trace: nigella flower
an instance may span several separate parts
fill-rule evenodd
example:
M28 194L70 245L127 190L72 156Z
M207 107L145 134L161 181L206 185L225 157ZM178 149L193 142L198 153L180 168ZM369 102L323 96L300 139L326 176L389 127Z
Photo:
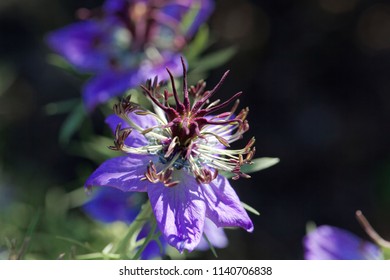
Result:
M305 236L304 241L305 255L305 259L312 260L366 260L383 259L383 255L381 249L373 243L366 241L347 231L336 227L324 225L317 228Z
M86 19L53 32L47 38L49 46L56 52L62 56L79 71L90 73L94 76L85 85L83 91L83 99L86 106L89 110L115 96L122 95L124 91L135 87L144 82L150 77L158 76L162 79L169 79L164 68L169 67L176 76L181 70L179 60L180 52L199 27L208 17L213 9L213 0L106 0L100 12L96 15L91 12L83 15ZM194 13L192 22L183 27L183 21L190 13Z
M129 224L133 222L141 208L142 204L146 201L140 193L130 192L126 192L113 188L99 188L92 196L82 207L83 211L94 220L106 223L111 223L119 221ZM228 240L222 228L217 228L214 223L207 219L205 219L204 236L196 249L199 250L206 250L210 248L208 243L206 237L213 247L218 248L223 248L227 246ZM141 256L142 259L151 259L160 257L164 254L164 250L167 244L161 237L160 240L161 248L154 242L149 243L144 250ZM139 238L145 237L150 229L150 225L146 224L143 228L138 237Z
M230 149L230 144L241 138L249 128L246 118L248 111L247 107L234 115L241 91L223 103L218 100L210 103L210 99L220 87L228 72L212 90L205 90L205 82L200 82L195 86L188 88L185 63L182 59L183 75L183 97L179 98L172 73L168 70L171 79L172 93L165 89L162 93L156 79L141 88L154 106L154 111L149 111L131 102L129 98L114 107L115 115L106 119L109 125L116 128L114 145L112 149L124 152L124 156L107 160L87 180L86 187L105 186L131 192L147 192L159 228L168 243L181 252L185 249L192 251L199 243L204 232L205 220L209 219L218 227L241 227L248 231L253 231L253 224L226 177L220 175L219 171L234 173L233 179L250 176L241 171L241 165L250 164L255 152L253 137L243 149ZM229 112L215 114L221 109L234 102L233 108ZM169 105L172 98L176 105Z

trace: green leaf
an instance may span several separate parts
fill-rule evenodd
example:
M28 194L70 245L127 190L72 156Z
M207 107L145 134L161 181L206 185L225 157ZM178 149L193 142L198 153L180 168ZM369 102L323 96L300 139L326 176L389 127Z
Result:
M279 158L261 157L263 158L257 158L252 160L253 164L247 165L242 166L241 170L245 173L251 173L263 170L264 169L268 168L280 162Z
M12 85L16 78L16 72L13 65L0 61L0 75L1 79L0 86L0 97L6 90L7 92L8 88Z
M386 260L390 260L390 248L386 248L382 247L381 248L383 252L384 258Z
M208 46L209 33L209 29L207 25L202 25L199 29L196 35L192 41L186 48L184 52L184 54L190 66L191 66L198 57Z
M306 234L307 234L315 230L316 230L317 226L315 223L316 222L310 221L306 223Z
M61 56L56 54L48 54L46 59L49 64L59 68L65 71L66 72L78 77L85 79L89 77L91 75L81 73L74 68L70 63Z
M193 62L192 64L193 70L191 71L196 72L202 72L217 68L221 66L231 59L236 52L237 52L237 48L235 47L229 47L206 55L201 58L198 60Z
M263 158L257 158L252 160L253 164L247 165L242 166L241 169L242 172L247 174L256 172L270 167L276 164L280 161L279 158L261 157ZM228 172L221 171L220 174L227 178L231 178L236 175L235 174Z
M80 207L86 203L92 197L88 197L86 194L86 191L84 187L81 187L67 193L65 199L67 199L68 203L68 209Z
M188 11L183 17L183 19L180 25L180 30L182 33L183 34L187 34L188 31L191 26L195 20L199 12L201 7L199 3L194 3Z
M78 98L72 98L72 99L56 102L48 103L48 104L44 106L44 112L48 115L55 115L65 113L72 111L75 107L78 104L79 100Z
M83 121L84 120L86 115L85 110L82 103L79 103L71 112L67 117L64 122L60 130L59 135L59 140L61 144L68 144L70 140L70 139L81 126Z
M62 57L56 54L48 54L47 57L47 62L52 65L67 71L70 72L75 72L75 71L71 64L70 64Z
M121 154L117 151L113 151L107 147L112 146L114 141L113 138L109 138L107 137L95 135L89 139L85 141L73 141L71 145L69 150L72 154L84 157L96 162L96 163L100 163L103 161Z
M245 209L250 212L258 216L260 216L260 214L257 210L245 203L241 201L241 204L244 208Z

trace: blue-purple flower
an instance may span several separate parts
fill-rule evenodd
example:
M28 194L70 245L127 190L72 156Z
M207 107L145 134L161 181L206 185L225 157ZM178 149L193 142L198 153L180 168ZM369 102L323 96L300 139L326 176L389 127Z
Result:
M324 225L322 225L306 235L304 239L305 259L312 260L368 260L383 259L383 254L380 248L371 242L366 241L347 231L336 227Z
M99 104L107 101L114 96L122 95L126 90L133 88L144 82L150 77L159 76L160 79L169 79L165 70L167 66L177 76L181 71L179 60L180 52L199 27L208 17L213 9L213 0L106 0L101 10L97 13L90 12L84 20L70 25L49 34L47 40L50 47L56 52L62 56L79 71L89 73L94 76L83 87L83 99L86 107L91 110ZM184 19L188 19L191 14L193 18L187 25L183 25Z
M107 119L108 124L115 130L115 140L112 149L124 152L124 156L107 160L86 180L86 187L99 186L113 187L126 192L147 192L159 228L166 241L181 252L185 249L191 251L197 247L204 232L205 222L208 218L218 227L241 227L248 231L253 231L253 224L227 178L218 173L221 171L232 173L235 179L249 176L241 171L241 165L250 164L255 152L253 137L242 149L230 149L230 144L240 139L249 128L246 118L249 110L245 108L235 115L239 103L237 99L242 92L236 94L224 102L217 100L212 102L208 101L220 87L227 75L227 71L219 82L212 90L205 90L206 83L202 81L195 86L188 87L184 60L182 61L183 73L183 97L179 96L172 73L168 70L172 85L172 92L161 88L156 79L142 87L146 96L152 103L154 110L150 111L134 103L128 98L114 107L115 114ZM232 110L217 114L218 111L232 103ZM175 105L170 105L173 99Z
M117 189L111 188L100 188L94 192L90 198L82 207L83 211L87 213L92 219L105 223L110 223L120 221L129 224L133 221L139 212L144 201L146 201L145 197L139 193L125 193Z

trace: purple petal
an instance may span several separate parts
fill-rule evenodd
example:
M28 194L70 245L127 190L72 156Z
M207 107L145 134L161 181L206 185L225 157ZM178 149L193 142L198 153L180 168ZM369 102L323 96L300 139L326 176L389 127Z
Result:
M118 124L121 124L121 128L123 129L125 128L129 128L129 126L127 122L120 117L114 114L112 114L107 117L105 121L107 123L111 130L114 135Z
M48 45L56 52L63 56L67 60L77 68L82 71L93 71L91 72L101 71L107 68L109 63L107 54L100 52L96 46L96 42L103 39L105 35L102 25L98 22L92 20L88 20L69 25L63 28L53 32L48 35L47 40Z
M85 184L87 188L95 186L103 186L116 188L123 191L128 191L145 192L147 189L147 185L151 183L147 180L143 181L139 180L143 178L146 171L146 166L153 157L144 155L133 155L132 155L110 159L101 164L87 180Z
M223 228L219 228L210 220L206 218L205 220L204 229L204 235L206 235L209 241L213 247L218 248L225 248L228 244L228 240ZM208 243L204 237L203 237L201 241L197 247L195 248L198 250L207 250L210 248Z
M82 208L92 219L100 221L104 223L111 223L117 221L121 221L130 224L134 220L137 215L144 200L139 193L125 192L117 189L111 188L100 188L94 192L92 198L88 202L84 204Z
M253 231L253 224L245 210L242 206L238 197L227 179L220 175L209 184L204 184L202 188L207 202L207 211L206 216L211 220L219 227L241 227L250 232Z
M169 68L173 75L177 76L182 74L182 69L180 55L176 54L167 53L162 55L164 59L160 61L155 61L145 60L139 68L126 71L113 71L98 75L88 81L83 90L83 97L84 103L88 110L91 111L99 104L104 103L114 97L123 95L125 91L139 86L145 83L149 79L158 76L160 81L168 79L168 74L165 68Z
M129 1L125 0L106 0L104 4L103 5L103 9L106 13L113 14L117 13L122 11L122 12L126 9L128 4L129 4Z
M159 81L165 80L169 80L169 76L166 69L168 68L174 76L181 76L183 71L181 60L181 54L172 53L168 52L165 52L161 54L164 59L157 61L145 60L141 65L139 71L139 80L143 83L150 79L155 78L153 77L158 76Z
M83 91L83 100L86 107L90 112L99 104L104 103L114 97L122 95L126 92L125 91L139 85L137 75L138 74L134 71L118 72L115 71L111 72L107 72L94 77L89 80L85 85Z
M376 259L383 259L382 253L379 247L372 243L364 240L345 230L336 227L324 225L319 227L305 236L304 240L305 254L305 259L314 260L353 260Z
M177 185L173 187L166 187L161 184L153 184L148 186L148 194L159 228L168 244L178 249L179 252L183 252L184 248L191 252L197 246L200 241L202 236L205 217L206 208L204 199L201 194L200 187L192 177L186 174L182 174L181 182Z
M158 123L155 118L149 115L138 115L133 112L129 114L129 118L137 125L144 129L146 129L157 125ZM145 136L140 133L134 129L125 141L125 144L131 147L139 147L147 145L148 141ZM121 118L116 115L111 115L106 118L106 122L110 127L113 133L115 133L116 128L119 123L121 123L121 129L129 127L128 123Z

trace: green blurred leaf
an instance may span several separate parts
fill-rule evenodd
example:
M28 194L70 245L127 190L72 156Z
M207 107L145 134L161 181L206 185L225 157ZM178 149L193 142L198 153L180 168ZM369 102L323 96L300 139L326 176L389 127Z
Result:
M86 203L91 197L90 197L86 195L86 191L84 187L80 187L66 194L66 198L68 202L68 205L69 209L73 208L80 207Z
M197 2L195 3L194 3L188 11L183 17L182 21L180 25L180 30L182 33L183 34L187 34L188 31L191 26L194 22L199 12L201 7L199 3Z
M258 216L260 216L260 214L257 210L245 203L241 201L241 204L244 208L245 209L249 212L250 212Z
M0 61L0 75L1 79L0 84L0 96L12 85L16 78L16 73L13 65Z
M386 260L390 260L390 248L387 248L381 247L383 251L384 259Z
M261 157L263 158L257 158L252 160L253 164L249 165L245 165L241 167L242 172L247 173L251 173L263 170L264 169L268 168L280 162L279 158Z
M84 79L88 78L90 75L82 73L81 73L74 68L70 63L61 56L56 54L48 54L46 59L48 63L63 70L68 73L72 74L74 76Z
M68 115L63 124L60 130L59 135L59 140L61 144L68 144L70 140L70 139L81 126L83 121L84 120L86 115L84 107L82 103L81 102L77 105L76 105L69 115Z
M47 115L55 115L65 113L72 111L79 102L79 99L77 98L73 98L71 99L57 102L53 102L48 104L44 106L44 110Z
M193 62L192 64L193 72L202 72L217 68L221 66L231 59L236 53L238 48L234 47L229 47L206 55L201 58L198 60Z
M199 29L191 43L187 46L184 52L184 54L190 66L191 67L194 62L198 57L208 46L209 33L209 29L207 25L202 25Z
M62 69L69 72L75 72L75 71L71 64L68 63L64 58L59 55L55 54L48 54L47 57L47 62L52 65Z
M316 230L317 226L315 222L311 221L310 221L306 223L306 234L307 234L315 230Z
M107 147L113 145L114 138L110 138L102 136L97 136L95 135L88 140L84 142L78 142L74 141L71 146L70 149L71 152L79 156L82 156L96 162L96 163L100 163L103 161L121 154L117 151L113 151Z
M257 172L270 167L276 164L280 161L279 158L261 157L263 158L257 158L252 160L253 164L249 165L245 165L240 168L242 172L247 174ZM231 178L236 175L235 174L227 172L221 172L219 173L227 178Z

